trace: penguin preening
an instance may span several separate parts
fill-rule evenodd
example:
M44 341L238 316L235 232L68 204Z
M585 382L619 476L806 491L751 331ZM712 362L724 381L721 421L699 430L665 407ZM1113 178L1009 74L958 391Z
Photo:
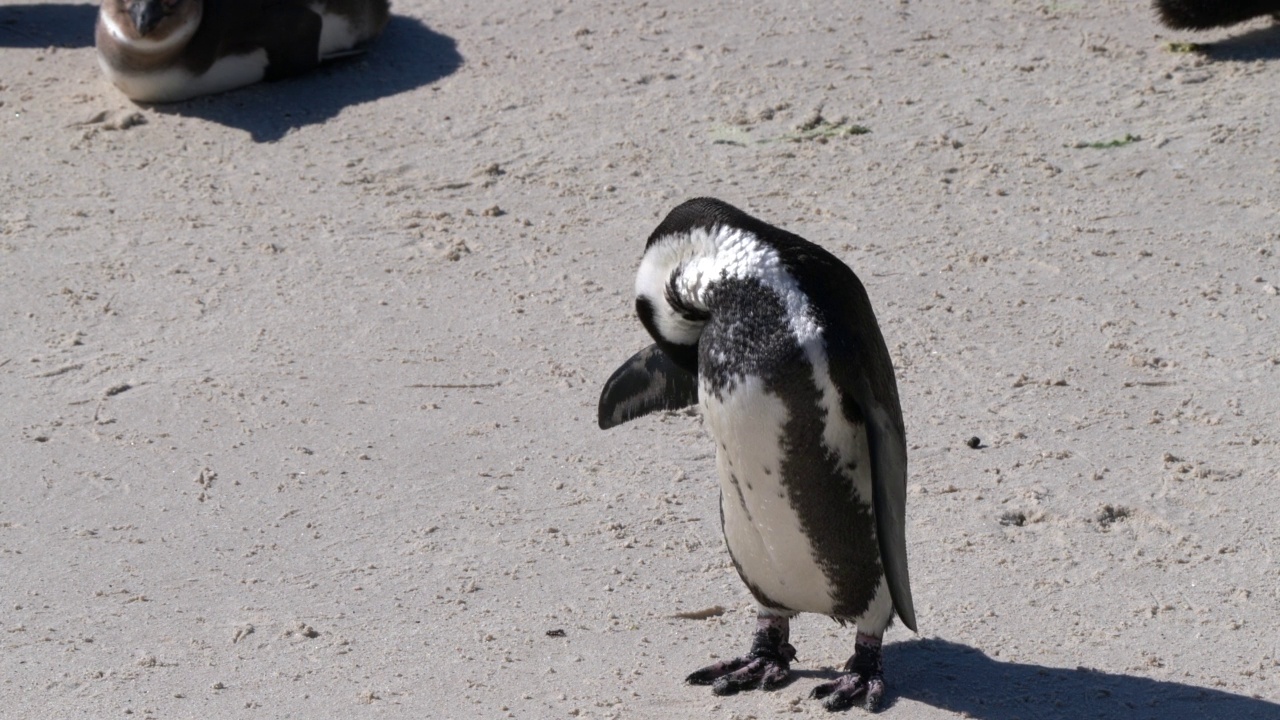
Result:
M97 23L95 38L99 62L107 76L124 94L135 101L156 103L173 102L300 74L317 67L321 62L348 55L380 33L389 18L389 0L103 0Z
M831 711L851 707L860 696L874 710L885 692L880 642L895 613L914 632L916 625L909 585L905 537L906 451L904 428L892 363L863 286L849 267L820 247L714 199L700 197L674 208L649 237L636 280L636 313L656 343L634 355L609 378L599 400L599 426L607 429L654 411L698 404L716 444L722 528L733 563L758 604L757 630L748 654L701 669L686 677L690 684L712 684L717 695L786 682L796 651L789 642L789 619L803 611L857 624L855 652L846 665L846 674L813 690Z
M1280 0L1153 0L1153 5L1161 22L1172 29L1200 30L1233 25L1264 15L1280 15Z

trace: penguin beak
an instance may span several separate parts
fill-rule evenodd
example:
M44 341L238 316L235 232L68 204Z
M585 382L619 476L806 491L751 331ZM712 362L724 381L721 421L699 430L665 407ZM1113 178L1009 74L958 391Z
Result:
M129 5L129 14L138 33L145 38L164 18L167 14L165 5L159 0L137 0Z

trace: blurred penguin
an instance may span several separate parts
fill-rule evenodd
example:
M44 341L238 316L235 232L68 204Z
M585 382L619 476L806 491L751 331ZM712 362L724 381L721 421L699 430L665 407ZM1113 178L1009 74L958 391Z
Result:
M1199 30L1230 26L1258 17L1268 15L1277 16L1280 12L1280 0L1154 0L1153 5L1161 22L1169 28L1181 30Z
M102 0L95 36L99 61L108 78L131 100L153 103L173 102L308 72L324 61L353 54L382 31L389 17L389 0Z

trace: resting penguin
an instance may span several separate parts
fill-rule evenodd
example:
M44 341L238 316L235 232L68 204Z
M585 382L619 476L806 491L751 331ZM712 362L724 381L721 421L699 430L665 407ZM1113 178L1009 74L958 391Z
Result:
M733 564L758 604L757 630L746 655L701 669L686 677L689 684L710 684L719 695L757 687L772 689L787 681L796 651L789 642L789 619L801 612L819 613L858 626L855 650L842 676L813 690L829 710L846 709L860 697L874 711L884 692L880 642L895 613L909 629L916 629L908 575L904 520L907 461L903 421L892 364L863 286L847 266L822 248L715 199L700 198L676 206L649 237L636 280L636 313L656 343L627 360L607 381L599 401L599 427L607 429L656 410L681 408L697 403L716 442L722 528Z
M1199 30L1234 25L1264 15L1274 15L1280 21L1280 0L1154 0L1153 5L1162 23L1173 29Z
M110 81L134 101L155 103L172 102L233 89L263 80L275 80L309 71L324 61L351 54L354 48L379 34L389 18L389 0L103 0L96 28L96 44L99 62Z

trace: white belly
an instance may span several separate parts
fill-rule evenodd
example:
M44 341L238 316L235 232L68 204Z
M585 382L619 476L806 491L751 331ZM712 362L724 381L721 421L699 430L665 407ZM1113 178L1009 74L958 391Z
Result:
M380 28L372 13L366 10L362 15L354 18L328 11L324 2L315 2L310 5L310 9L321 17L322 26L317 57L322 60L345 56L355 46L372 38Z
M717 464L721 485L721 504L726 542L744 577L767 598L790 610L830 614L834 606L831 585L815 559L813 549L781 482L780 430L785 424L789 413L779 397L765 393L761 380L748 377L720 400L705 386L700 389L702 409L717 443Z
M213 94L256 83L263 79L268 61L266 51L261 49L248 54L227 56L220 59L204 74L197 76L182 68L171 68L159 71L142 73L126 73L118 71L99 57L100 63L109 79L130 99L140 102L175 102L203 95Z
M324 58L333 54L351 49L358 42L362 39L357 30L347 17L327 12L321 3L314 3L310 8L321 17L322 23L321 34L318 51L318 58Z

